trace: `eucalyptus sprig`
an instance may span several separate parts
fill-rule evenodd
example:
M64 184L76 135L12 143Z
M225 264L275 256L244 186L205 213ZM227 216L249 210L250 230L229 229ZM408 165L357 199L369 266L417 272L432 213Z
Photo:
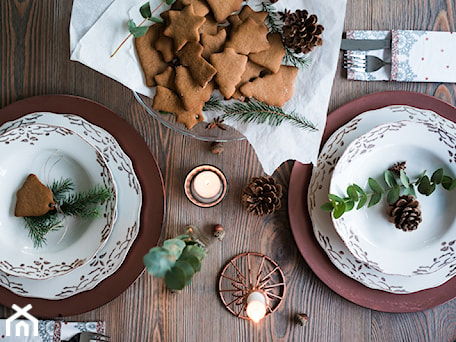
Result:
M164 278L166 286L173 290L181 290L187 285L191 283L193 277L201 268L201 263L206 255L206 250L202 244L189 235L182 235L175 238L166 240L162 247L154 247L142 258L148 272L152 275L159 278Z
M416 191L423 195L428 196L432 194L440 184L445 190L452 191L456 186L456 178L444 174L444 170L441 167L432 173L431 177L427 176L427 171L423 171L412 182L403 169L397 173L390 170L385 171L383 176L384 184L369 176L368 183L369 190L365 191L363 188L356 184L349 185L346 190L346 196L342 197L335 194L328 194L329 201L325 203L320 207L322 210L331 212L334 218L340 218L343 214L356 208L357 210L367 205L368 208L378 204L385 195L388 204L394 204L402 194L416 196Z
M154 16L155 12L157 12L164 4L171 5L177 0L162 0L160 4L155 8L151 10L149 1L142 5L139 10L141 15L144 19L138 26L133 20L128 20L128 26L129 34L121 43L111 55L111 58L115 56L115 55L128 40L131 37L140 37L144 35L147 31L149 27L142 26L148 21L155 23L163 23L163 20L159 17Z

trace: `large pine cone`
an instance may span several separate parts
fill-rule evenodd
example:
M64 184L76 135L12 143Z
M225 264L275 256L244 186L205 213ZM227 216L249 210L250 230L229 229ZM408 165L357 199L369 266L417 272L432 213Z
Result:
M288 9L284 12L280 12L280 16L284 23L282 30L283 41L284 45L292 49L297 53L309 53L316 46L321 46L323 42L321 35L324 30L323 26L317 23L318 19L316 15L309 15L308 11L299 9L292 13Z
M416 230L419 224L422 221L420 205L414 196L410 195L401 195L398 199L394 204L390 205L387 210L389 221L394 223L396 228L400 229L404 231L411 231Z
M277 183L275 179L271 177L253 177L250 182L243 190L241 202L248 211L256 215L261 216L272 213L281 207L282 187L281 185Z

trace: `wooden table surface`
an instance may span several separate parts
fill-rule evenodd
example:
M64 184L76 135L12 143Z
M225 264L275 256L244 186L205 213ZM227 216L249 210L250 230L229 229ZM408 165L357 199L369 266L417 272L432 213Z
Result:
M261 218L248 214L240 204L241 189L251 177L265 175L254 151L247 141L224 143L224 152L217 156L210 152L208 143L189 138L170 130L148 115L135 100L130 90L109 78L81 64L69 60L69 37L68 30L72 6L72 0L0 0L0 6L0 71L1 107L30 96L48 94L72 94L94 100L108 107L129 122L144 138L158 162L165 185L165 215L161 239L173 237L191 223L210 233L214 224L221 223L226 229L225 240L211 244L201 272L196 275L191 285L178 294L169 293L161 279L154 279L145 272L123 293L110 302L92 311L64 319L69 320L104 320L107 324L107 333L112 336L112 341L378 341L454 341L456 337L456 300L422 312L402 314L383 313L361 307L346 300L333 292L315 276L298 251L292 236L287 213L287 189L293 162L285 162L273 175L284 187L284 204L276 214ZM216 291L217 276L223 265L232 257L246 251L262 252L277 261L285 272L288 288L286 299L278 310L256 325L235 317L224 308ZM382 0L348 0L344 29L405 29L455 31L456 9L454 1L442 0ZM339 62L329 105L329 112L350 101L363 95L386 90L410 90L434 96L455 105L455 84L423 83L363 82L347 81ZM221 205L208 209L201 209L191 204L180 190L187 170L201 163L209 163L222 168L230 183L229 193ZM294 315L305 312L310 318L306 328L294 324ZM1 317L7 318L11 313L11 309L2 307Z

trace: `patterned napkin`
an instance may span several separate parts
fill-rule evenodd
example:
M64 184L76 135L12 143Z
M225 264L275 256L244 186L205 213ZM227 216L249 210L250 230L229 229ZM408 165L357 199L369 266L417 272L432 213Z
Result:
M33 325L32 315L29 320L22 319L7 321L10 319L0 319L0 341L23 342L59 342L62 340L68 340L73 336L80 332L87 331L102 333L105 334L105 322L100 321L94 322L68 322L48 320L38 320L37 323L38 336L34 336ZM18 324L23 325L21 329L16 332ZM24 327L30 329L27 337ZM7 326L9 323L9 336L7 336Z
M447 82L452 83L456 81L456 35L451 32L421 31L409 30L394 30L390 31L347 31L347 39L381 39L388 38L392 39L392 49L365 51L348 51L348 54L361 53L377 56L392 64L386 66L375 72L369 73L361 72L350 69L347 70L347 78L354 80L385 80L411 82Z
M324 41L323 45L310 53L311 59L309 66L300 69L295 85L296 90L292 99L286 103L283 109L286 113L293 113L317 127L317 131L307 130L290 122L283 122L278 128L266 124L246 123L234 120L226 120L225 123L233 127L244 135L254 148L265 173L272 174L284 161L295 160L305 163L316 162L323 132L325 127L330 95L337 64L341 37L343 29L345 10L347 0L322 1L318 0L281 0L273 5L278 12L289 8L292 12L300 7L318 15L318 22L325 27L322 37ZM147 1L143 0L74 0L70 26L70 59L86 65L110 77L136 92L149 96L155 95L155 89L146 87L133 45L130 38L114 57L109 57L128 34L127 23L130 18L138 24L142 21L138 8ZM263 1L269 4L269 0L251 0L247 3L255 10L261 10ZM209 112L205 113L208 122L218 114ZM155 8L162 1L150 0L151 8ZM168 8L164 5L160 10Z

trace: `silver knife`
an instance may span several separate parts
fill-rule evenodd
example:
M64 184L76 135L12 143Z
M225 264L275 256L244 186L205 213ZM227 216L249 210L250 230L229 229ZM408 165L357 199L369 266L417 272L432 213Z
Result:
M340 50L373 50L391 48L391 39L376 40L366 39L342 39Z

